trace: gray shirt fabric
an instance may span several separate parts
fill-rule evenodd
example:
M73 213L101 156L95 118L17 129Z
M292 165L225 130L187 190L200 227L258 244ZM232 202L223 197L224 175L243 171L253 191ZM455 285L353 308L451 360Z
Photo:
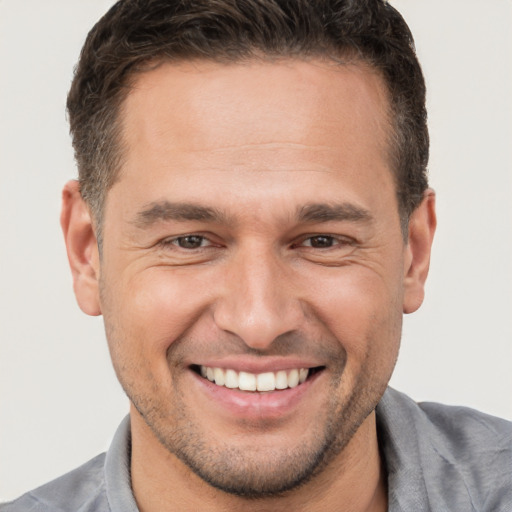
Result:
M389 512L512 512L512 423L467 408L446 406L432 403L416 403L405 395L389 388L376 409L379 443L388 475ZM138 512L130 482L130 424L128 416L122 422L107 453L98 456L77 469L9 503L0 505L1 512Z

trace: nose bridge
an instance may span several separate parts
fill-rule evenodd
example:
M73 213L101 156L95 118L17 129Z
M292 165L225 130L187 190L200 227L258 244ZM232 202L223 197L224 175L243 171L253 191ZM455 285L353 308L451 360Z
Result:
M256 349L265 349L279 336L298 328L301 318L301 308L299 299L295 296L293 283L278 254L272 249L253 244L238 250L227 269L225 287L215 309L216 324L222 329L233 333L242 339L246 345Z

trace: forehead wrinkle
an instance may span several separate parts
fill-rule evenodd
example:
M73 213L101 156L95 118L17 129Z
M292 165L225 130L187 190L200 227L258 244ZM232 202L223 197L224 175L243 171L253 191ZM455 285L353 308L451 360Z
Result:
M153 224L159 221L185 221L220 222L226 222L226 215L218 209L199 205L191 203L173 202L164 200L152 202L144 206L142 210L137 213L133 223L137 226L143 228Z

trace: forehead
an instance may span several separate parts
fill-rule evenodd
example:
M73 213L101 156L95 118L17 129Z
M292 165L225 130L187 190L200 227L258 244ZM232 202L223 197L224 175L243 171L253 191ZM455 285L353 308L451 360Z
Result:
M267 196L277 187L277 192L285 186L293 189L294 182L300 182L304 196L309 188L328 185L330 177L337 173L351 182L367 182L371 187L390 180L388 145L390 126L388 119L389 104L386 87L381 76L362 63L342 65L323 61L280 60L222 64L206 61L165 63L137 77L123 105L122 120L125 156L119 182L124 183L125 193L142 202L141 190L147 192L147 197L162 195L166 184L171 195L187 188L191 200L195 189L200 195L205 183L225 193L230 184L243 178L243 186L238 186L238 192L253 193L259 186L260 193Z
M190 61L174 63L163 63L154 70L141 74L136 80L125 102L123 112L123 124L129 150L134 148L133 142L157 142L167 135L171 136L175 149L210 150L250 143L268 143L285 141L337 146L350 129L353 133L352 140L371 130L384 136L380 143L385 142L389 124L387 118L389 101L384 81L378 73L362 62L342 65L327 61L280 60L271 62L255 60L241 63L221 64L209 61Z

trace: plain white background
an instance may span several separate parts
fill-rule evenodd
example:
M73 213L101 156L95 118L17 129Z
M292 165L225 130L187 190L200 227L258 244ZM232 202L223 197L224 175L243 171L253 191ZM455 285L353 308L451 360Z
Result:
M65 116L64 105L75 62L88 29L113 2L107 0L0 0L0 414L0 499L9 499L69 470L104 450L129 406L111 369L101 318L86 318L75 305L58 219L62 183L76 175ZM512 195L512 6L511 0L397 0L393 2L411 25L427 80L432 144L430 170L432 186L437 190L439 225L425 304L419 312L405 319L401 357L391 384L418 399L463 404L512 419L512 209L509 202Z

